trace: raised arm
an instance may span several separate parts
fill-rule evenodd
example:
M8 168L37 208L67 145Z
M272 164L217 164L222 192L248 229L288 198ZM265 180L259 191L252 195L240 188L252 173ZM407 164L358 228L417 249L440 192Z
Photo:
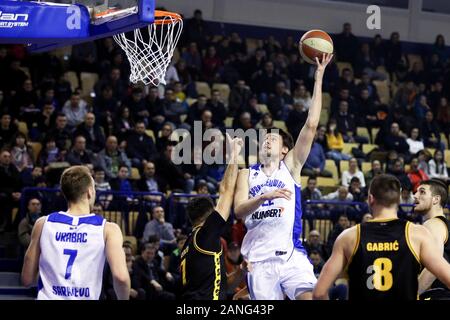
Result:
M321 63L317 57L316 60L317 67L315 75L315 82L311 106L309 110L307 119L305 124L300 132L294 147L285 157L285 162L290 170L299 171L305 162L310 152L311 146L319 124L321 109L322 111L322 82L324 73L326 67L333 57L333 54L324 54Z
M40 251L40 239L44 223L45 223L45 217L40 217L36 222L33 228L31 236L31 241L24 258L24 262L22 270L21 278L23 286L29 287L35 284L37 280L39 263Z
M240 152L243 145L243 142L241 138L237 138L231 139L227 133L226 135L227 143L231 151L230 156L229 163L225 172L224 177L220 184L219 191L219 197L215 210L222 216L225 221L227 221L229 217L233 201L233 197L235 192L235 187L238 175L238 156Z
M117 296L118 300L128 300L130 295L130 279L124 251L122 247L123 241L122 232L116 224L107 222L105 226L105 249L106 257L112 273L114 290Z

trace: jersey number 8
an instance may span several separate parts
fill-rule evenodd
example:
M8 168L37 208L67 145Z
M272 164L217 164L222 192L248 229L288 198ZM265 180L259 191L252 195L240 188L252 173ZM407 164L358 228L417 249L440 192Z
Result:
M372 290L375 289L379 291L387 291L392 288L393 282L393 277L391 272L392 268L392 261L387 258L379 258L374 261L373 265L368 266L366 273L370 275L366 282L368 289Z

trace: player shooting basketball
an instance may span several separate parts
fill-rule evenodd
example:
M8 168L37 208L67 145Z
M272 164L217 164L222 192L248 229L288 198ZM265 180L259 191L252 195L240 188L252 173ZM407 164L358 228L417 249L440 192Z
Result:
M248 275L248 286L251 299L258 299L278 300L283 299L285 293L290 299L311 299L311 293L316 282L312 266L306 255L300 239L302 229L301 212L300 172L309 154L319 121L322 105L322 81L326 67L332 58L333 54L323 54L321 63L316 57L317 65L312 103L306 123L302 129L294 146L291 136L281 130L275 129L267 133L261 146L260 159L261 163L240 171L235 196L235 213L238 218L244 219L248 231L244 239L241 251L246 259L251 263L252 267Z

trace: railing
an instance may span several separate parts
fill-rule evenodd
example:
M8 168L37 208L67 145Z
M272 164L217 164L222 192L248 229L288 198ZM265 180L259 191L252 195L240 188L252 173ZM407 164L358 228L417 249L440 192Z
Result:
M102 205L102 212L94 212L102 215L108 220L118 224L125 235L132 235L140 238L147 222L151 219L151 209L157 205L162 206L166 213L166 221L170 222L176 228L188 232L191 226L186 216L185 208L191 198L206 196L195 194L174 193L168 196L157 192L130 192L108 191L98 191L96 195L96 201ZM326 241L328 236L341 213L346 213L350 220L359 222L364 214L369 212L367 204L362 202L337 201L333 200L309 200L302 203L303 215L302 220L303 224L302 239L306 239L310 230L315 229L319 231L323 240ZM67 211L66 202L59 189L43 188L25 188L22 192L19 214L22 218L26 213L28 200L32 197L38 197L42 203L42 212L46 214L57 211ZM409 204L401 204L398 213L400 217L416 222L421 222L421 216L414 214L412 209L413 205ZM218 195L209 195L213 200L217 199Z
M117 223L125 235L133 235L139 238L142 236L146 223L151 219L151 211L154 206L162 206L165 210L165 217L167 221L173 224L174 228L189 230L190 224L185 213L185 209L189 198L205 196L203 195L176 193L172 194L167 198L165 194L158 192L132 192L110 191L97 191L96 196L96 203L102 206L101 211L93 211L102 215L109 221ZM32 197L36 197L40 199L42 204L42 213L47 214L54 212L67 210L67 205L60 189L48 188L23 188L19 211L20 217L24 217L27 210L27 203ZM216 199L218 195L211 195L211 199Z

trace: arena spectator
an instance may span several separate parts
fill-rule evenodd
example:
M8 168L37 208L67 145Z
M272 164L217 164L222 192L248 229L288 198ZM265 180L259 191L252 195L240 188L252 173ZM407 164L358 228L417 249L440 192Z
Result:
M313 271L315 276L318 278L322 270L323 264L324 266L324 261L321 254L317 251L313 250L308 255L310 260L313 267Z
M83 136L86 140L86 148L95 153L96 153L103 149L105 144L105 137L100 127L96 123L96 119L94 113L88 112L85 116L84 122L80 124L74 132L74 136L79 136L79 135Z
M325 165L326 161L325 154L321 145L316 141L314 141L312 147L311 145L311 150L307 159L302 169L302 175L309 176L315 176L332 177L332 173L326 170L325 169Z
M68 101L63 105L62 112L66 115L67 121L67 127L69 131L73 131L76 127L84 121L87 112L89 111L86 101L82 100L79 93L73 93Z
M130 295L130 300L146 300L146 293L144 289L138 285L140 284L132 281L137 279L133 277L133 266L135 259L132 253L132 248L130 244L126 242L124 242L122 247L124 251L127 267L130 276L131 282ZM110 267L106 263L105 270L103 276L103 294L105 295L105 299L110 300L117 300L117 297L115 293L114 288Z
M303 188L301 193L302 205L302 211L304 215L304 218L308 220L309 226L311 230L314 226L314 219L324 218L328 217L329 213L323 210L323 205L319 204L305 204L310 200L322 200L322 195L321 191L317 187L317 178L314 176L309 176L307 182L306 188Z
M190 74L194 79L198 79L202 69L202 62L201 55L198 49L197 43L193 42L192 41L189 45L188 49L181 55L182 59L184 60L186 64Z
M16 166L17 170L21 173L28 170L31 171L34 165L34 160L32 151L27 141L26 137L22 132L18 132L13 139L12 144L11 155L12 163Z
M424 171L419 168L419 162L418 158L413 158L410 163L410 169L408 175L408 179L409 177L412 187L413 194L414 193L418 190L417 189L421 182L429 179L427 175Z
M405 172L404 164L403 159L399 158L394 161L394 164L390 173L393 175L400 181L401 185L409 189L410 190L412 190L412 185L410 180Z
M403 53L402 46L400 40L400 36L398 32L392 32L390 38L386 43L385 48L385 65L388 71L392 73L395 69L400 61Z
M352 114L356 113L355 112L354 103L354 97L356 93L356 87L353 73L350 68L344 68L340 77L337 84L337 89L339 93L339 99L344 100L349 102L349 109ZM337 109L333 99L331 107L332 114L336 112Z
M137 121L144 121L144 123L148 124L148 118L150 115L149 111L147 110L147 106L145 101L143 92L142 88L138 87L134 87L131 92L131 95L123 101L123 105L126 105L129 109L131 113L133 119Z
M381 121L385 119L386 113L386 108L380 105L376 105L369 95L369 90L366 88L362 88L360 92L358 97L355 102L356 108L356 122L358 126L364 126L368 128L370 134L373 127L380 127Z
M247 106L248 102L250 99L252 94L249 88L246 84L245 80L238 80L231 90L229 98L229 114L230 116L234 116L239 109L244 108Z
M143 169L141 177L137 184L138 190L144 192L166 192L166 186L156 173L155 166L154 162L149 161L143 164ZM162 197L154 195L150 195L143 197L147 200L152 201L160 201Z
M224 127L224 123L227 113L225 106L221 100L221 95L220 91L216 90L213 90L211 95L211 99L209 100L207 104L207 108L211 111L213 115L212 120L214 127L222 128Z
M348 101L341 101L339 105L339 112L335 116L337 123L337 127L338 131L342 134L345 142L352 143L368 143L368 139L364 137L357 136L357 128L356 123L355 116L348 111Z
M162 127L160 132L156 138L156 148L157 152L162 152L167 144L171 143L171 137L174 131L174 126L170 122L166 122Z
M63 162L65 159L66 151L60 150L56 145L55 139L50 136L45 140L43 148L40 153L38 159L37 164L44 168L44 172L47 173L50 169L50 164L57 162Z
M93 169L96 160L94 155L92 151L86 149L86 139L81 135L75 137L72 149L70 151L66 157L66 161L73 165L87 165L91 169Z
M243 261L243 257L240 251L240 246L237 242L232 242L226 247L225 258L225 266L227 277L227 291L228 299L231 299L234 295L245 287L246 287L246 275L245 271L241 268L241 264Z
M399 124L395 122L391 124L389 134L386 135L384 139L384 145L386 149L386 150L391 151L389 150L394 150L401 154L406 155L409 153L409 146L406 141L406 135L400 131L400 129Z
M19 173L12 161L10 152L4 149L0 151L0 201L2 205L0 207L0 217L1 221L0 228L0 233L6 230L10 230L12 221L11 213L13 208L18 206L21 195L21 187L22 187Z
M439 99L439 103L437 109L437 115L436 119L440 128L442 129L447 139L450 137L449 135L450 133L450 129L448 125L450 122L450 103L449 105L448 100L446 97L442 97Z
M125 152L119 149L117 138L114 136L110 136L106 140L105 147L106 148L100 151L97 157L98 166L103 169L106 175L107 179L111 179L117 177L119 169L119 165L124 164L128 169L128 171L131 171L131 163L127 156Z
M314 229L309 232L308 239L304 244L305 250L307 251L308 255L314 251L318 252L325 260L327 257L327 251L326 247L321 238L320 232Z
M326 154L327 158L333 159L337 163L342 160L349 160L352 156L341 152L344 146L344 140L342 135L337 129L337 124L336 119L331 118L328 123L327 126L326 140L328 152Z
M177 100L172 89L166 87L164 98L162 101L162 103L165 120L171 122L177 126L180 126L188 128L185 124L181 122L181 116L188 114L188 108L187 103L182 103Z
M17 127L11 120L11 115L8 113L3 113L1 118L0 121L0 149L8 145L9 145L16 134L18 130L17 131Z
M344 62L348 62L354 65L356 61L356 56L358 51L359 45L359 41L357 37L352 33L352 27L349 22L344 23L342 32L338 35L335 40L335 45L337 56L339 60Z
M166 273L157 262L155 264L155 258L156 250L153 244L147 243L142 248L141 255L137 257L133 263L132 272L132 282L136 287L145 289L146 295L146 300L175 300L175 294L166 290L165 285L168 282L173 281L173 278L166 279Z
M291 96L287 92L285 83L282 81L278 81L275 86L275 92L269 96L268 105L269 110L276 120L281 120L286 121L288 117L290 109L292 111L293 100Z
M171 223L165 221L165 214L164 209L160 206L156 206L152 208L152 220L147 223L144 230L143 237L144 242L147 242L150 236L155 235L159 237L160 241L160 247L163 252L168 255L175 249L176 245L176 239L174 233L173 227Z
M371 161L371 170L367 171L364 175L364 179L366 183L367 186L370 186L370 184L373 178L378 175L383 173L384 172L381 162L378 160L375 159Z
M436 150L433 157L428 163L428 169L429 169L428 173L430 178L438 178L447 181L449 180L447 168L448 166L444 159L443 152L440 150Z
M26 215L20 222L18 228L18 235L20 243L25 250L27 249L30 243L31 239L31 233L34 225L36 221L41 215L41 201L37 198L30 198L28 202Z
M252 125L255 126L260 121L262 116L263 116L262 109L261 105L258 102L256 95L252 95L245 106L239 108L236 112L234 118L239 118L242 114L246 112L250 113L251 121Z
M258 98L261 103L268 103L268 96L275 93L277 83L282 79L275 73L273 62L267 61L264 65L264 70L258 70L254 76L253 74L254 80L253 88L254 86L254 92L258 94Z
M184 190L184 192L189 193L192 191L193 185L188 185L184 173L179 166L175 165L172 160L171 157L174 147L172 144L168 144L163 151L155 161L156 170L159 174L161 181L171 189L172 191L176 189L180 190Z
M125 82L121 77L121 72L120 68L113 67L108 74L103 76L98 83L94 87L96 95L98 96L101 94L100 90L106 86L110 86L113 91L113 96L117 101L121 101L125 96L127 86Z
M54 124L56 119L56 110L54 105L49 103L45 103L42 108L42 112L37 115L33 123L34 126L30 133L30 137L32 137L36 140L42 140L46 133L50 131Z
M353 177L357 177L360 180L362 188L363 187L367 186L366 185L363 173L359 170L358 165L356 158L351 158L349 161L349 168L342 173L342 177L341 181L342 185L348 187L350 184L350 182Z
M17 92L13 97L11 102L12 106L11 111L13 116L26 122L29 123L32 118L40 111L38 108L38 96L36 92L33 87L32 79L26 79L23 83L20 88Z
M433 113L430 111L425 112L425 118L422 123L422 127L421 131L424 142L425 147L430 148L443 149L444 147L442 143L441 145L440 129L438 124L434 117Z
M219 70L222 65L222 61L218 55L217 54L216 48L213 46L209 46L206 53L205 57L203 59L203 77L205 81L210 83L218 79L218 74Z
M144 121L140 121L136 122L134 131L130 133L127 139L127 147L126 151L127 155L131 160L133 166L139 168L148 161L156 157L156 148L153 139L146 134L146 129Z
M362 185L361 180L357 177L355 176L351 178L349 186L349 192L353 197L353 201L362 203L365 202L367 196L366 191L366 190Z
M151 87L148 94L146 98L147 108L149 112L149 120L150 118L149 127L151 129L155 131L153 132L158 132L165 121L164 110L163 106L162 101L159 96L158 88L154 87Z
M48 137L52 137L55 139L56 147L60 150L67 150L70 148L72 135L67 127L67 118L65 114L61 113L59 113L56 117L55 124L56 124L54 128L47 133L46 138Z
M130 172L128 170L128 166L121 164L116 178L111 179L109 182L112 190L115 191L119 191L120 193L119 195L115 195L112 201L111 201L109 209L112 210L116 210L120 209L125 210L129 208L128 205L132 205L136 203L138 199L134 197L133 193L136 189L133 181L129 179Z
M118 138L121 141L126 140L134 128L135 124L129 109L126 105L122 105L118 110L114 120L114 133Z
M101 123L105 121L107 116L111 116L116 113L117 109L119 105L119 101L113 96L113 90L111 86L106 84L100 90L100 94L95 97L93 105L93 110L95 115L99 118Z
M419 128L416 127L411 129L410 135L406 140L409 146L409 153L413 155L415 155L420 151L424 149L424 145L423 141L420 137L420 133Z
M333 229L328 236L326 247L327 245L327 248L328 256L332 255L331 254L334 243L339 235L346 229L350 228L350 222L349 218L345 213L341 213L337 218L336 222L334 225Z
M306 110L304 105L300 102L295 102L293 105L293 110L289 111L288 117L287 118L285 122L289 132L292 136L294 140L296 140L301 130L306 122L307 117L308 115L308 111Z

